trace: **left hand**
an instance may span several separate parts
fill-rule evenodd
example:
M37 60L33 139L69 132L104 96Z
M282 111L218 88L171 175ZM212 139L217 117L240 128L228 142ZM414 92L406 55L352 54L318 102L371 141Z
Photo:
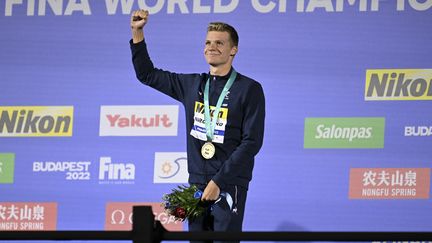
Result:
M212 180L207 184L207 185L205 189L201 198L202 201L214 201L218 199L220 194L220 189L216 183Z

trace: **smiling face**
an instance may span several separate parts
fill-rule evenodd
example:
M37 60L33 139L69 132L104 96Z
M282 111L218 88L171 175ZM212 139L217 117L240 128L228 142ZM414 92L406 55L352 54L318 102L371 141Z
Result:
M205 58L208 64L213 67L218 67L227 65L231 66L234 56L237 51L237 46L234 46L231 40L228 32L224 31L208 31L206 38L204 52Z

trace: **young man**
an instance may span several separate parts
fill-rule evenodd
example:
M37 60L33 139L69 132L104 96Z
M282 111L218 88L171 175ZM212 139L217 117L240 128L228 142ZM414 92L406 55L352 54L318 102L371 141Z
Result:
M155 68L149 56L145 42L143 29L147 22L149 17L148 11L138 10L132 14L130 23L132 31L132 39L130 43L134 68L138 79L143 83L164 93L181 102L185 108L187 132L187 144L189 183L197 185L203 192L201 200L206 201L213 201L224 195L223 199L214 204L208 214L201 218L189 221L189 231L211 230L218 231L241 231L248 185L252 177L255 156L261 148L263 140L265 109L265 101L261 84L235 71L231 64L238 50L238 36L236 30L228 24L222 23L210 23L208 27L204 50L204 55L209 67L209 73L195 74L181 74L165 71Z

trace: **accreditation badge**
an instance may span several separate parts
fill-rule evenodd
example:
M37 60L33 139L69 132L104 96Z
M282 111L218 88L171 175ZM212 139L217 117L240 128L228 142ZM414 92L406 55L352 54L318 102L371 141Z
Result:
M207 142L205 143L204 143L201 149L201 153L203 157L203 158L207 159L211 159L215 154L215 147L211 142Z

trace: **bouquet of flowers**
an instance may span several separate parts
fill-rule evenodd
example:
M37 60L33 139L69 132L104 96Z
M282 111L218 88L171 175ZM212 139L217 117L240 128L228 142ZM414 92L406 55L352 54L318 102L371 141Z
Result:
M162 199L163 199L162 205L165 209L168 214L174 216L175 220L183 221L187 219L191 219L195 218L204 214L208 208L208 207L201 202L202 191L200 191L195 185L189 186L185 186L181 185L176 188L172 190L171 194L165 194Z

